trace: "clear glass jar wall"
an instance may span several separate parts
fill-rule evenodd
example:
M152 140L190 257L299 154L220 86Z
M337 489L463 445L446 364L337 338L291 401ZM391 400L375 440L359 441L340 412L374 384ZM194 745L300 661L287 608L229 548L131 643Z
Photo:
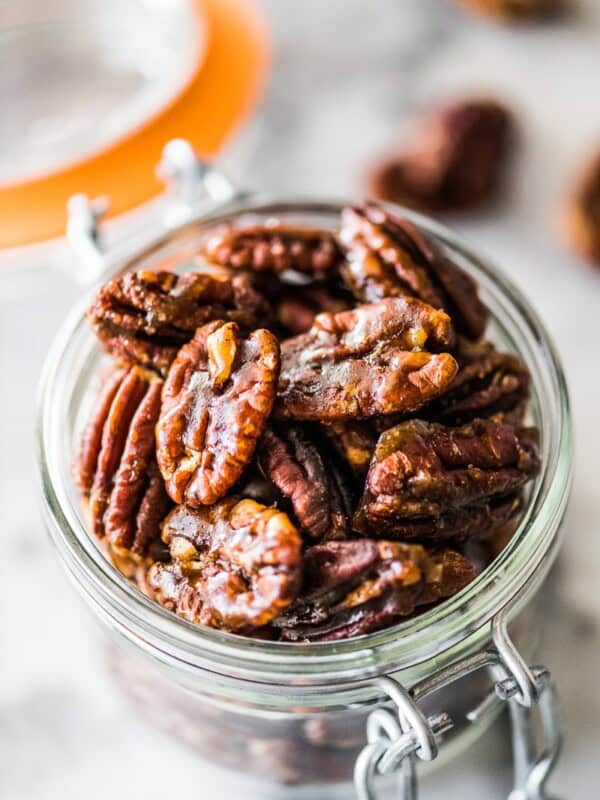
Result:
M403 211L431 234L480 283L482 295L492 312L489 334L501 348L514 352L528 365L532 375L532 415L541 432L542 470L531 491L519 527L506 547L472 584L448 602L392 628L335 644L287 644L256 641L192 625L151 602L110 565L86 528L70 473L73 447L96 389L104 360L83 317L88 297L75 309L51 348L43 380L38 431L38 447L47 524L64 564L111 639L109 662L121 685L147 714L209 759L237 771L257 774L275 783L293 783L302 796L306 784L322 786L350 781L354 759L364 740L365 719L376 703L384 702L380 691L370 683L375 676L392 675L408 689L440 667L490 646L492 618L509 603L514 603L511 633L526 658L532 658L541 634L542 618L532 600L545 578L557 552L559 527L566 506L571 470L571 435L567 394L558 358L538 318L513 285L445 230L418 215ZM243 199L192 222L154 243L117 269L151 268L174 256L191 259L198 241L215 223L264 221L270 218L335 228L341 205L299 201L277 202ZM427 701L428 709L449 711L456 724L443 743L442 752L452 753L479 734L492 715L475 725L466 722L466 713L482 700L491 686L491 678L480 672L448 690L438 692Z

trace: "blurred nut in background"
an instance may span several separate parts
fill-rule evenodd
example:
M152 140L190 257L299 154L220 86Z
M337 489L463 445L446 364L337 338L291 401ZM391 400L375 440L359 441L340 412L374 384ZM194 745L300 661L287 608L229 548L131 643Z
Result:
M573 247L577 253L589 262L600 267L600 150L587 163L577 181L570 197L567 209L567 234Z
M511 112L494 100L472 99L453 103L430 113L419 120L411 141L398 155L376 165L367 177L367 191L369 195L381 200L397 203L428 212L454 211L477 207L486 203L496 194L504 169L514 127Z
M560 0L459 0L460 5L464 8L474 11L482 15L508 22L515 22L532 20L551 16L563 10L565 4Z

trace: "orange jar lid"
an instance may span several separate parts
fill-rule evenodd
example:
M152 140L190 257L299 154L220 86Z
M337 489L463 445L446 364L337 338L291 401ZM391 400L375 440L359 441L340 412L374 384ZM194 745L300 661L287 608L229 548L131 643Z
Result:
M71 195L82 192L94 197L106 195L111 198L110 217L135 208L161 191L162 186L154 172L165 143L178 136L187 139L201 157L212 157L253 106L266 73L269 48L265 24L252 0L191 0L204 47L191 75L179 92L159 111L122 137L99 151L61 169L13 183L0 184L0 248L15 247L62 236L66 225L66 204Z

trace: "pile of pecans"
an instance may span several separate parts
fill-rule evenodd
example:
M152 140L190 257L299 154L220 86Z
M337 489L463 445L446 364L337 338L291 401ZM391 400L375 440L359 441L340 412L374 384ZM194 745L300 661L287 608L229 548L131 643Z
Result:
M381 629L455 594L474 578L476 570L468 547L505 531L520 511L523 488L539 469L535 429L523 427L529 391L529 371L514 355L502 353L483 338L488 314L472 279L416 226L374 205L344 208L338 232L274 224L214 229L199 249L196 272L140 271L125 274L100 287L87 314L100 343L114 360L82 436L75 473L93 529L117 567L155 601L193 622L262 639L290 641L338 640Z

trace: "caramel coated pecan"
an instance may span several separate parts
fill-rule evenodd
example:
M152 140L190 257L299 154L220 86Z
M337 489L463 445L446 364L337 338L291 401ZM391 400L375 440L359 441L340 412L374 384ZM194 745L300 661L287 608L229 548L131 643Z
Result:
M197 328L212 320L221 319L235 321L245 328L254 327L258 320L268 315L268 305L263 297L253 286L250 278L243 274L236 275L189 273L180 276L168 271L140 271L127 273L105 284L97 293L87 313L88 318L104 348L116 358L152 369L164 376L181 345L190 340Z
M366 418L379 414L413 411L443 392L456 374L457 364L449 353L433 354L422 349L427 345L436 351L452 343L452 328L447 315L413 298L388 298L377 304L367 305L336 314L324 313L317 316L310 331L282 342L282 366L275 412L278 417L329 422L343 419Z
M460 4L465 8L476 12L484 16L494 18L506 22L515 22L528 21L552 16L562 11L565 5L564 0L459 0Z
M159 416L162 381L152 374L137 367L117 369L109 376L93 410L88 424L83 434L80 451L75 470L77 482L89 499L88 506L94 532L100 537L105 537L113 548L126 548L138 555L145 555L150 545L159 538L160 523L171 507L164 485L156 464L154 429Z
M570 198L567 212L567 231L572 245L576 252L590 263L596 266L600 266L600 151L587 164Z
M380 535L402 541L428 542L436 545L446 542L452 543L482 541L492 537L509 523L517 518L522 508L520 495L510 495L507 497L493 498L479 502L436 516L418 518L387 516L372 516L366 520L361 509L355 518L355 527L362 527L370 535Z
M336 270L342 258L339 248L332 234L322 229L297 227L280 224L258 225L241 228L226 227L214 234L207 242L202 254L209 261L226 267L279 272L290 270L317 277L326 275Z
M322 539L334 539L343 538L347 531L351 512L349 496L342 479L336 480L335 467L331 459L323 456L315 443L298 426L288 425L267 428L263 436L259 453L259 463L264 474L289 501L301 528L312 537Z
M266 625L294 600L300 587L302 571L301 538L287 516L282 512L247 499L228 498L216 505L195 511L182 505L174 509L164 522L162 539L169 545L172 561L169 565L155 564L148 573L148 581L160 603L193 622L236 631Z
M387 626L412 613L417 606L430 603L456 593L474 577L473 567L465 558L452 551L427 552L422 546L364 539L356 541L331 542L309 548L304 556L304 582L300 596L287 610L274 621L274 625L281 628L283 639L295 641L313 641L336 640L363 634Z
M157 459L169 494L176 503L185 502L195 508L213 503L225 495L241 475L253 454L273 405L279 373L279 345L273 334L263 329L255 330L245 338L236 323L219 320L199 328L191 342L182 347L171 367L164 387L162 407L157 429Z
M424 235L409 221L395 216L374 205L348 207L343 211L340 238L347 251L347 262L341 270L346 282L359 300L371 302L392 296L413 296L436 308L445 310L450 316L458 332L472 339L477 339L483 334L488 316L487 310L479 298L475 282L465 271L451 261Z
M369 193L378 199L432 212L461 210L482 205L491 199L498 189L504 168L514 123L508 110L495 101L474 99L457 102L423 117L417 126L413 141L397 156L375 167L369 178Z
M459 371L443 396L434 401L424 413L427 417L453 426L463 424L476 418L484 417L515 425L521 424L529 395L530 377L528 369L518 357L512 354L499 352L491 342L474 343L461 339L456 355L459 365Z
M412 420L385 431L379 439L367 478L365 494L354 520L355 530L368 532L380 529L408 538L415 520L429 525L427 538L436 538L436 520L440 520L440 538L449 538L449 532L459 529L461 525L473 528L475 523L466 518L471 513L483 519L490 515L496 501L517 493L538 470L539 464L532 429L515 430L511 427L488 420L476 420L459 428L451 428L418 420ZM426 529L416 526L422 533Z

